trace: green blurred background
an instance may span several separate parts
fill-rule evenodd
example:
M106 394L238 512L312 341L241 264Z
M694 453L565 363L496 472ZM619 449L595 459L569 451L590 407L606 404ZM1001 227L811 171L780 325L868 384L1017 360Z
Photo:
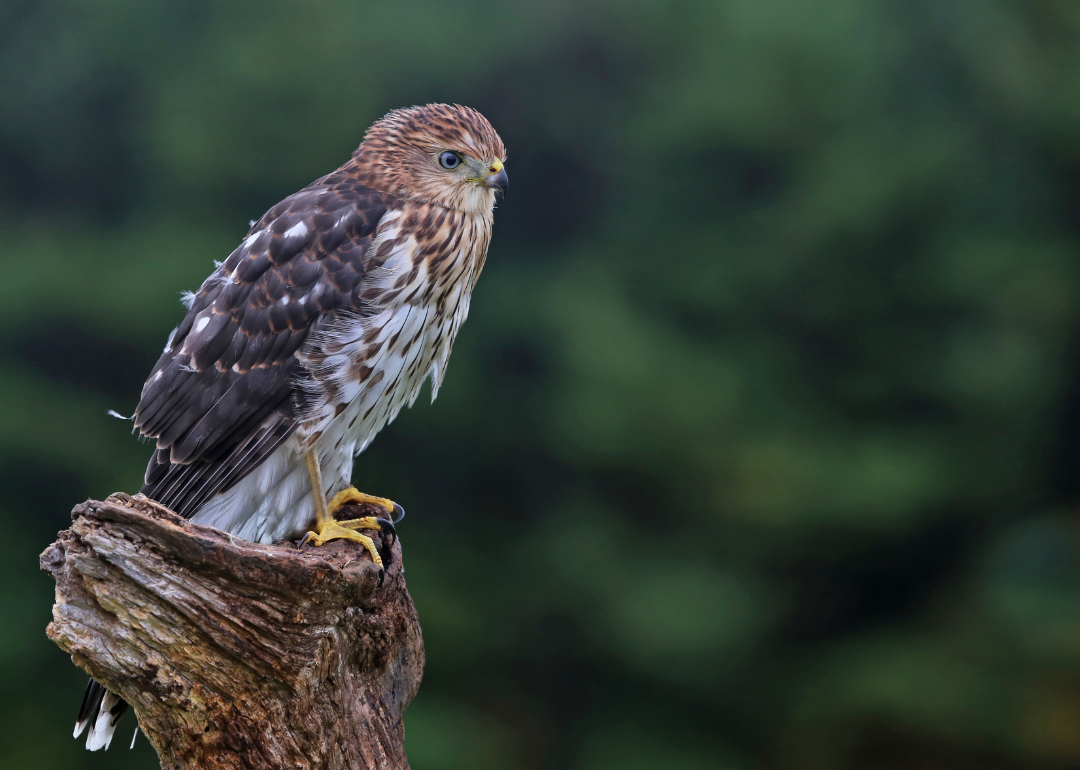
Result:
M105 411L130 413L165 337L182 315L179 292L195 288L269 206L345 161L371 121L395 107L443 100L476 106L490 118L508 145L512 194L498 208L493 246L439 401L404 413L356 463L358 485L401 502L410 513L400 530L429 655L425 682L406 716L407 747L415 770L1052 769L1080 767L1080 6L1073 0L732 0L667 2L85 2L0 0L0 525L0 768L150 768L157 764L145 739L129 752L130 716L109 753L91 755L69 736L86 678L45 638L53 587L36 560L79 500L137 489L150 448Z

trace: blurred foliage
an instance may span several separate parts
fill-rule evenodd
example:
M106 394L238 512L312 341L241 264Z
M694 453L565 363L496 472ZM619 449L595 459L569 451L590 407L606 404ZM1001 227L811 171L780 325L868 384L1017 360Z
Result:
M429 654L426 681L405 722L415 770L573 768L583 770L1080 768L1080 365L1080 5L1068 0L756 0L503 3L8 1L0 2L0 399L0 506L6 551L0 570L0 766L14 768L153 767L147 742L92 756L68 736L85 679L44 637L52 586L35 561L79 499L137 488L149 449L105 411L130 412L159 347L180 317L179 291L194 288L268 206L345 161L367 125L392 107L438 100L471 104L488 115L509 146L512 195L499 208L492 252L438 403L408 411L356 463L359 487L400 500L411 513L400 529Z

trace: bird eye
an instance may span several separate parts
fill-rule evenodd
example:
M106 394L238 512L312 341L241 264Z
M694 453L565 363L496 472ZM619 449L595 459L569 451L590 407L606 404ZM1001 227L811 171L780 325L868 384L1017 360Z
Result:
M449 169L453 169L460 165L462 161L461 157L457 153L450 151L444 151L439 157L440 165L444 168Z

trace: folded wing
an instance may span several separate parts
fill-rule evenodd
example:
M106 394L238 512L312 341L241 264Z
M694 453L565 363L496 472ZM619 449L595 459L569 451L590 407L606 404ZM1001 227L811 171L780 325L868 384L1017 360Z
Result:
M311 331L358 307L370 244L390 204L384 195L331 175L279 203L254 225L243 242L190 299L189 309L145 383L134 421L141 434L156 439L157 448L147 468L143 493L185 516L192 516L208 498L233 486L293 434L304 406L303 381L309 376L300 356Z

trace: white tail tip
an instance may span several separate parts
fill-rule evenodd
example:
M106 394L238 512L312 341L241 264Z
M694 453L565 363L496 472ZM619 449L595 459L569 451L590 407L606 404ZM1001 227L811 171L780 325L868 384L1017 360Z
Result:
M86 748L91 751L95 751L109 748L119 715L111 713L120 702L120 697L108 691L104 697L96 719L88 734Z
M76 723L73 733L73 738L78 738L85 729L89 722L89 718L80 721Z

